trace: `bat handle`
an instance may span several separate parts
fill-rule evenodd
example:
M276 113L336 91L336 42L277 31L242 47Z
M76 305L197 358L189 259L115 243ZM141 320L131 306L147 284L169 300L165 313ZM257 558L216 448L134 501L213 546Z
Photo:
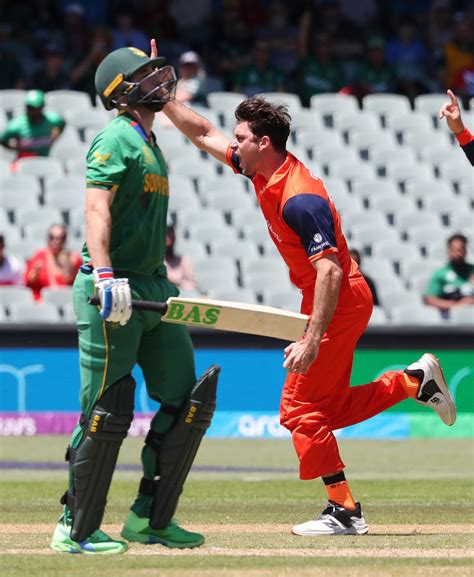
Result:
M157 312L161 314L166 314L169 305L165 302L160 302L141 300L132 299L132 308L136 310L142 310L154 312ZM100 305L100 301L99 297L95 296L89 296L87 300L90 305Z

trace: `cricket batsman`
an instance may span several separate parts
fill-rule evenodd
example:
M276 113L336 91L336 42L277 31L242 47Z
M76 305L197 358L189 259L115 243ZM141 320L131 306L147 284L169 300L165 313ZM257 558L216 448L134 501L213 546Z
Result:
M426 354L402 371L387 372L374 382L350 388L349 384L356 343L368 324L373 306L371 293L356 263L350 257L337 210L321 179L285 149L290 130L290 117L285 106L274 105L262 98L255 97L243 101L235 111L236 125L232 141L208 121L176 100L165 104L164 113L196 146L251 180L271 238L288 266L291 280L302 292L301 312L311 316L303 337L285 348L283 366L289 370L282 392L280 411L282 425L290 431L300 464L300 478L304 480L322 478L329 501L319 517L293 527L293 533L299 535L363 535L369 530L359 503L355 501L344 473L344 466L333 431L363 421L408 398L433 409L448 426L455 422L456 410L438 361L432 354ZM152 54L157 48L152 40Z
M128 541L174 548L189 548L201 546L204 536L184 530L173 518L183 486L202 438L213 417L219 368L212 365L196 383L192 343L186 326L162 323L156 313L131 310L131 298L161 301L178 294L177 287L168 281L164 263L169 192L166 165L152 130L155 113L174 97L177 82L174 68L165 65L165 58L150 58L141 50L126 47L113 51L99 65L95 78L96 89L106 109L118 109L118 114L94 139L87 157L86 240L82 253L84 262L74 282L74 303L77 315L81 379L80 397L82 412L65 455L69 465L69 485L61 500L64 508L50 544L55 551L95 555L124 553L127 549L127 542L113 538L100 530L108 493L120 448L133 419L135 387L132 371L136 363L142 368L148 396L161 404L154 416L141 453L143 472L136 497L120 534ZM86 298L95 294L100 298L100 307L89 306Z

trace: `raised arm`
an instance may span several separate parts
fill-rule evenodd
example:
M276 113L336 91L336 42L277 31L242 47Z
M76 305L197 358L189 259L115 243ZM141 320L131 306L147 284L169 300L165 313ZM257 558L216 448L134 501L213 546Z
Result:
M163 111L172 123L184 134L190 139L192 143L200 149L206 151L218 160L225 163L227 150L231 140L205 118L201 116L177 100L173 100L166 104Z
M230 139L224 135L221 131L206 119L193 111L187 106L176 100L173 100L166 104L163 111L172 123L184 134L200 149L206 151L218 160L225 163L227 149L230 143ZM154 58L158 56L158 50L155 38L150 40L150 57Z

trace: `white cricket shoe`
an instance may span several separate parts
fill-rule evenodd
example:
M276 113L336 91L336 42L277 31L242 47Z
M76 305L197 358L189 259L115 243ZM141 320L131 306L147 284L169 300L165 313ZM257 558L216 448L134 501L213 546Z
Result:
M450 393L446 382L438 359L431 354L426 353L417 361L408 366L404 371L409 375L418 378L421 384L415 400L418 404L427 406L434 410L445 424L450 426L453 425L456 419L456 409L454 401Z
M327 508L322 512L319 518L293 527L292 533L296 535L305 536L332 535L362 535L367 533L369 529L362 513L360 503L356 503L356 509L352 510L343 507L333 501L329 500Z

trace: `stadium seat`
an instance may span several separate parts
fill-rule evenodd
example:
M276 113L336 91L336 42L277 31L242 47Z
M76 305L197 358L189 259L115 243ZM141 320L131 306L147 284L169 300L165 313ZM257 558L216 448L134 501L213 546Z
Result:
M449 147L451 143L449 136L445 133L438 130L435 134L431 127L427 130L416 129L412 130L409 128L405 129L403 133L403 141L404 145L409 147L421 158L424 149L434 142L437 146Z
M390 225L373 223L369 219L365 224L353 225L349 225L350 235L350 243L358 246L362 248L362 250L371 252L374 245L382 238L390 238L396 241L399 237L398 233Z
M224 224L220 225L198 222L189 226L188 229L189 239L190 239L196 242L209 243L217 239L229 241L236 241L236 233L233 228Z
M225 219L221 211L213 208L202 208L197 212L191 210L181 211L179 218L179 225L185 229L195 226L205 226L205 225L217 227L226 227Z
M381 305L386 313L389 314L392 308L409 304L412 305L419 305L421 302L421 298L420 294L408 290L405 285L400 283L398 278L396 277L395 284L393 281L388 283L384 283L382 278L375 279L377 283L377 292Z
M65 143L55 144L52 147L50 153L50 157L58 160L61 164L64 171L67 172L71 163L72 162L79 158L86 160L89 149L88 145L80 143L81 144L71 143L73 144Z
M296 141L298 145L303 147L312 153L313 158L319 149L327 147L337 147L344 148L346 145L343 138L340 133L335 130L329 130L326 128L316 131L308 128L301 128L296 131Z
M84 179L77 175L65 175L58 178L52 179L47 182L45 187L44 204L61 210L69 210L73 208L79 207L84 210L85 204L85 200L86 184Z
M390 239L381 238L377 243L372 245L372 255L373 257L387 260L395 264L397 264L406 257L407 254L419 254L421 259L421 255L417 246L407 242L398 241L394 241Z
M176 192L179 194L188 194L191 196L197 194L197 189L191 177L178 174L171 174L168 176L169 182L170 197Z
M332 191L329 191L334 202L335 206L337 210L343 218L344 224L346 219L346 215L349 214L348 218L350 222L350 214L363 212L364 208L362 201L358 196L349 193L333 195Z
M56 159L48 157L36 157L28 157L17 160L17 173L23 175L29 175L44 178L52 178L62 176L64 173L62 165L60 161Z
M277 105L286 105L290 114L291 115L300 111L302 107L301 101L299 96L295 93L283 92L263 92L258 95L264 98L270 102Z
M187 240L177 235L175 246L175 252L180 255L185 255L189 257L194 265L195 261L197 260L206 258L208 256L205 245L201 243Z
M406 257L400 261L400 275L409 286L411 286L410 281L415 277L424 277L429 278L441 265L440 261L429 258L420 258L416 255L406 255Z
M384 326L388 325L390 321L383 308L379 306L374 306L371 316L369 320L369 326Z
M204 294L210 294L214 291L223 290L235 290L239 288L236 278L220 274L219 271L215 271L205 274L197 269L196 273L200 291Z
M390 282L390 279L395 275L395 271L393 265L389 261L382 258L372 257L365 257L363 261L362 267L363 271L367 273L371 277L378 281Z
M411 112L410 104L408 99L406 96L397 94L389 94L380 93L376 94L369 94L364 97L362 101L362 110L375 112L380 115L383 124L385 124L386 117L395 114L406 114Z
M440 109L443 104L449 100L446 94L442 93L432 93L428 94L423 94L419 95L414 98L414 110L417 112L424 113L434 118L437 118Z
M461 325L465 326L474 327L474 306L461 306L450 308L449 323L453 325Z
M381 146L387 147L390 146L394 147L398 144L392 132L382 131L378 129L374 130L353 129L348 132L348 140L351 147L356 150L363 157L361 158L372 160L372 154Z
M358 212L352 212L346 215L345 218L346 227L348 226L349 228L358 227L362 228L365 226L373 226L389 228L387 220L381 212L369 209L364 209ZM382 234L380 238L385 238Z
M452 195L448 198L438 197L432 197L428 195L423 200L423 205L424 209L439 215L446 226L452 226L457 216L471 216L471 227L474 225L474 216L470 211L467 201L463 198Z
M413 151L407 147L403 147L398 145L380 144L379 146L373 147L370 151L369 159L372 165L376 167L378 173L382 175L386 173L386 168L387 164L396 162L403 163L412 164L417 162L416 157Z
M401 196L400 194L386 195L373 195L370 199L370 208L383 213L388 219L391 224L400 225L405 216L411 214L418 214L418 209L414 201L409 198Z
M209 291L209 296L218 300L230 301L233 302L253 304L257 304L258 300L254 291L244 288L238 287L233 289L221 288L215 290L211 289Z
M441 219L438 215L427 212L419 211L418 213L414 213L411 215L405 215L402 221L398 224L398 228L404 237L408 237L409 242L413 242L419 246L423 246L425 243L429 243L431 238L442 238L448 234L448 230L443 227Z
M474 216L472 210L468 209L465 213L459 213L452 215L450 226L452 230L464 232L472 231L474 222Z
M89 112L94 110L89 96L86 92L62 89L46 92L45 99L47 107L57 113L67 118L72 114L76 112L80 112L86 116Z
M241 272L245 279L246 277L261 273L267 273L271 274L275 273L287 275L287 268L282 259L277 256L269 256L265 255L264 257L259 257L252 259L244 259L240 264Z
M402 138L403 142L409 139L408 133L417 132L431 133L433 138L436 133L431 119L428 115L415 112L407 114L396 114L390 115L387 119L387 128L393 132L396 135Z
M243 210L257 210L253 201L250 196L245 193L241 193L237 196L232 194L226 195L209 196L205 201L208 208L219 210L225 214L227 222L234 222L234 215L236 211Z
M405 194L417 202L420 206L425 207L425 199L441 198L448 202L454 196L452 187L445 181L441 180L436 180L433 178L414 182L407 182L405 185Z
M302 295L295 287L289 290L268 290L262 294L262 302L266 305L277 308L299 313L301 309Z
M334 124L337 130L343 134L346 134L353 130L363 131L364 130L373 131L381 128L381 124L377 114L370 112L356 112L342 113L336 113L334 120Z
M310 100L310 108L316 110L323 118L327 119L326 123L332 126L334 119L334 115L344 113L353 114L359 111L358 101L353 95L339 95L331 93L314 94Z
M199 212L202 207L200 200L196 193L192 192L191 194L187 193L182 193L179 188L170 194L169 203L169 211L175 220L179 220L180 214L192 211Z
M293 110L291 113L291 131L296 135L300 130L310 132L314 134L326 130L323 120L315 109L302 108L299 110ZM298 139L297 141L299 145Z
M205 179L216 178L218 175L218 162L212 159L206 161L201 158L195 157L192 152L190 157L183 157L171 159L168 159L170 175L176 175L187 176L196 179Z
M373 177L366 179L360 179L352 185L352 192L369 204L372 197L376 197L388 195L392 196L400 193L398 186L392 180L378 177Z
M385 165L386 176L397 182L401 186L405 187L407 182L413 182L432 179L434 175L432 170L428 165L413 161L411 164L404 161L396 160L388 161Z
M59 209L47 206L39 207L30 206L24 207L15 211L15 224L23 229L26 238L30 238L29 234L33 229L34 226L43 226L44 228L43 239L45 239L47 230L52 224L59 224L63 223L63 218Z
M232 280L236 280L238 273L238 271L235 260L224 256L211 256L207 255L203 258L194 258L193 264L195 272L199 279L200 275L211 275L213 274L221 276L226 276Z
M77 318L76 315L73 302L69 302L65 304L64 304L62 308L62 322L65 323L76 323Z
M25 304L17 304L9 306L9 319L11 322L22 323L48 323L48 324L61 322L61 317L57 307L54 304L40 302L39 303Z
M51 304L58 308L62 310L65 305L73 302L73 290L71 286L60 286L56 287L46 287L41 290L41 296L42 302Z
M458 183L464 179L470 180L472 187L473 170L472 166L460 150L458 153L446 158L444 161L439 161L437 166L438 168L439 176L445 180L454 184Z
M235 108L246 98L245 94L241 93L222 91L217 91L211 92L207 95L207 101L210 109L219 114L225 113L230 111L234 112Z
M333 161L341 157L341 146L327 145L317 148L313 148L313 162L315 162L319 165L325 167L330 166ZM361 161L357 153L351 148L344 146L343 152L344 162L355 164L361 162ZM339 175L331 173L331 176L337 176Z
M435 215L428 216L429 222L420 222L418 226L416 223L409 223L406 231L408 235L409 241L423 251L424 254L429 254L429 246L437 246L441 243L446 241L449 235L449 231L443 228L439 222L439 218ZM434 216L434 220L430 219Z
M432 307L421 304L416 304L400 305L391 309L390 313L392 324L407 325L414 326L418 325L437 326L445 324L447 323L441 316L438 310Z
M11 253L11 245L16 243L21 242L21 233L20 229L16 226L7 221L3 221L0 217L0 230L4 237L5 243L8 247L8 252ZM0 215L5 214L1 210Z
M241 261L248 261L256 259L259 257L259 253L255 243L242 239L240 240L231 242L219 240L210 243L210 250L212 255L231 258Z
M200 182L199 192L202 199L206 199L218 196L236 196L241 197L241 195L248 196L246 184L246 178L242 176L229 174L216 178L202 179Z
M74 110L67 115L67 121L69 125L74 127L80 131L82 131L88 128L93 128L98 131L104 127L111 120L110 116L104 108L91 108L85 114L84 110Z
M355 182L362 179L376 178L376 173L374 168L370 165L359 160L351 161L348 162L340 156L336 159L335 159L328 163L329 175L331 177L337 177L349 182L351 187L354 186Z
M9 208L9 204L13 208L19 208L22 206L29 206L38 204L40 200L41 190L40 184L36 176L25 174L18 174L14 173L5 175L0 177L0 204L4 209Z
M67 173L70 175L80 175L85 181L86 175L86 167L87 169L86 157L78 157L80 158L75 158L68 161L67 166Z
M243 275L243 286L257 293L261 296L267 291L269 287L273 287L276 290L291 290L291 285L287 274L278 269L274 269L271 271L257 271L251 274Z
M0 110L4 110L10 115L14 109L23 109L26 96L26 90L20 89L2 89L0 92Z
M8 313L13 306L26 306L34 303L32 291L28 287L20 286L0 286L0 305L6 308Z

